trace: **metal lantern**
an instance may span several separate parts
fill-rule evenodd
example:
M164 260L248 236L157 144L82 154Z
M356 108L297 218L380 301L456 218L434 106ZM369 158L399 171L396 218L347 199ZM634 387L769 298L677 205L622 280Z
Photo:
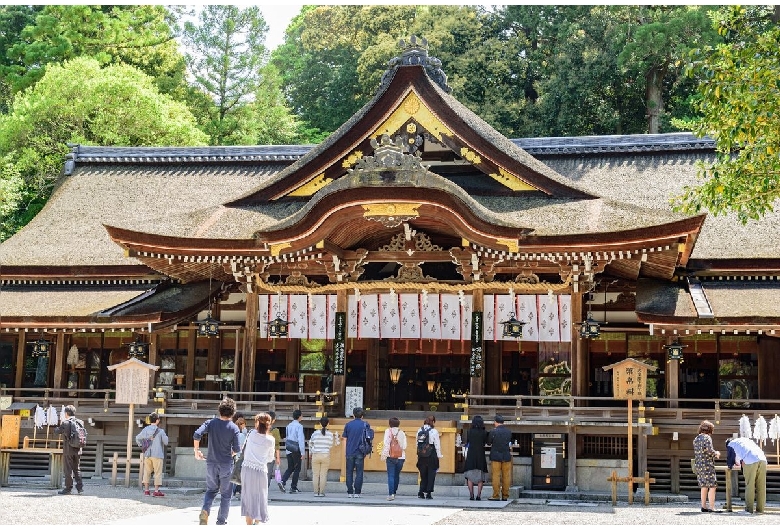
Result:
M216 320L211 317L211 312L209 312L206 319L196 322L197 326L197 332L198 336L204 336L213 337L218 336L219 332L219 326L220 322Z
M678 340L675 340L675 342L671 344L664 346L667 351L669 361L675 360L679 361L683 360L683 348L687 347L687 345L680 344Z
M509 313L509 319L499 323L503 325L503 336L506 337L522 338L523 334L522 328L527 322L522 322L516 319L514 313Z
M596 338L600 336L600 327L601 323L593 319L591 314L588 313L586 320L580 323L580 327L579 334L581 338L585 339L592 338Z
M289 322L281 318L281 313L277 313L277 317L268 323L268 336L275 338L280 338L287 337L288 334Z
M128 344L128 352L129 356L137 358L145 355L148 351L148 343L141 342L136 339L134 341Z
M402 370L399 368L390 368L389 370L390 380L393 385L397 385L400 379L401 374Z
M50 342L45 339L42 335L37 341L33 343L32 352L33 357L45 357L49 355L50 349Z

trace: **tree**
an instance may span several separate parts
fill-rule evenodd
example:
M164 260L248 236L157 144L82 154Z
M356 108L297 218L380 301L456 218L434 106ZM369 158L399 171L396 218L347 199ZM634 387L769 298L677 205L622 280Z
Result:
M689 124L692 130L700 136L708 135L715 140L718 154L716 161L710 165L701 164L699 175L705 182L698 187L687 187L677 206L688 212L697 212L706 209L715 214L735 212L742 224L774 210L780 195L780 84L780 8L728 6L718 11L713 17L714 25L727 42L713 47L704 47L694 52L688 70L699 77L699 97L695 104L702 116Z
M23 65L15 63L9 55L10 49L20 41L22 31L29 25L33 24L37 13L42 10L44 6L2 5L0 9L0 72L6 71L13 65L23 68ZM11 103L12 95L12 87L6 78L0 75L0 113L7 113Z
M36 15L33 23L24 27L16 43L10 47L7 53L10 64L2 69L2 74L16 92L33 85L44 75L47 66L80 56L92 57L102 64L125 63L136 67L160 81L160 88L167 92L181 88L184 77L184 63L176 42L173 27L175 20L163 6L146 5L132 6L47 5Z
M243 122L239 118L256 93L261 82L260 70L265 60L266 52L264 41L268 28L258 7L241 8L228 5L207 5L199 12L198 25L187 21L184 26L183 40L189 51L186 55L188 65L198 88L210 96L213 103L204 112L205 126L213 145L222 145L231 138L245 136L237 127Z
M110 65L102 68L96 60L82 57L57 65L49 65L43 78L33 87L18 95L14 100L11 114L0 118L0 154L4 163L4 171L1 176L3 193L8 190L9 197L3 201L16 204L15 212L4 219L3 233L8 236L28 221L42 208L60 174L69 143L100 145L135 146L203 145L207 143L207 136L197 128L195 119L185 105L159 92L152 78L135 68L127 65ZM24 185L17 185L20 177Z

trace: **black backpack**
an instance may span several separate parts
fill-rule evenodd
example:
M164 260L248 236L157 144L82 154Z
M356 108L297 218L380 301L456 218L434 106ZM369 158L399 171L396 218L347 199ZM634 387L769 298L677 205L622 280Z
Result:
M68 442L69 445L74 448L84 448L87 444L87 433L82 421L75 419L70 420L71 425L70 432L70 436Z
M373 447L374 431L369 424L364 422L365 423L363 433L363 435L360 440L358 450L365 456L370 456L373 451Z
M417 453L418 457L429 457L433 452L433 446L430 442L429 437L429 433L430 429L421 428L417 435Z

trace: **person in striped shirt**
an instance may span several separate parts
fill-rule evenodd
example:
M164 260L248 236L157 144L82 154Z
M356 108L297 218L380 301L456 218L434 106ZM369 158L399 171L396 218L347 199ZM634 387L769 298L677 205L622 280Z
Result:
M312 460L313 482L313 486L315 497L324 497L328 471L330 463L330 450L335 445L339 445L340 442L337 435L326 429L329 422L328 417L322 417L319 422L322 428L314 431L309 441L309 450Z

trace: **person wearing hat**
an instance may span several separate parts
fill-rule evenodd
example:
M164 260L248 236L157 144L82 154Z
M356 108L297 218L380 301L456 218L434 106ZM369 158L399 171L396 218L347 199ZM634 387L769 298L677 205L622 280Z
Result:
M512 441L511 433L504 425L504 418L500 415L496 415L494 419L494 429L488 434L488 443L491 447L489 456L491 463L492 486L493 492L489 500L508 500L509 496L509 489L511 485L512 463L512 457L510 449L511 439Z
M164 493L159 490L162 484L163 463L165 456L165 447L168 443L168 437L164 429L159 426L161 418L157 412L152 412L149 416L149 424L140 431L136 437L136 442L138 446L142 446L143 439L151 440L151 444L144 454L143 478L144 496L164 497ZM150 493L149 484L153 472L155 488L154 493Z

